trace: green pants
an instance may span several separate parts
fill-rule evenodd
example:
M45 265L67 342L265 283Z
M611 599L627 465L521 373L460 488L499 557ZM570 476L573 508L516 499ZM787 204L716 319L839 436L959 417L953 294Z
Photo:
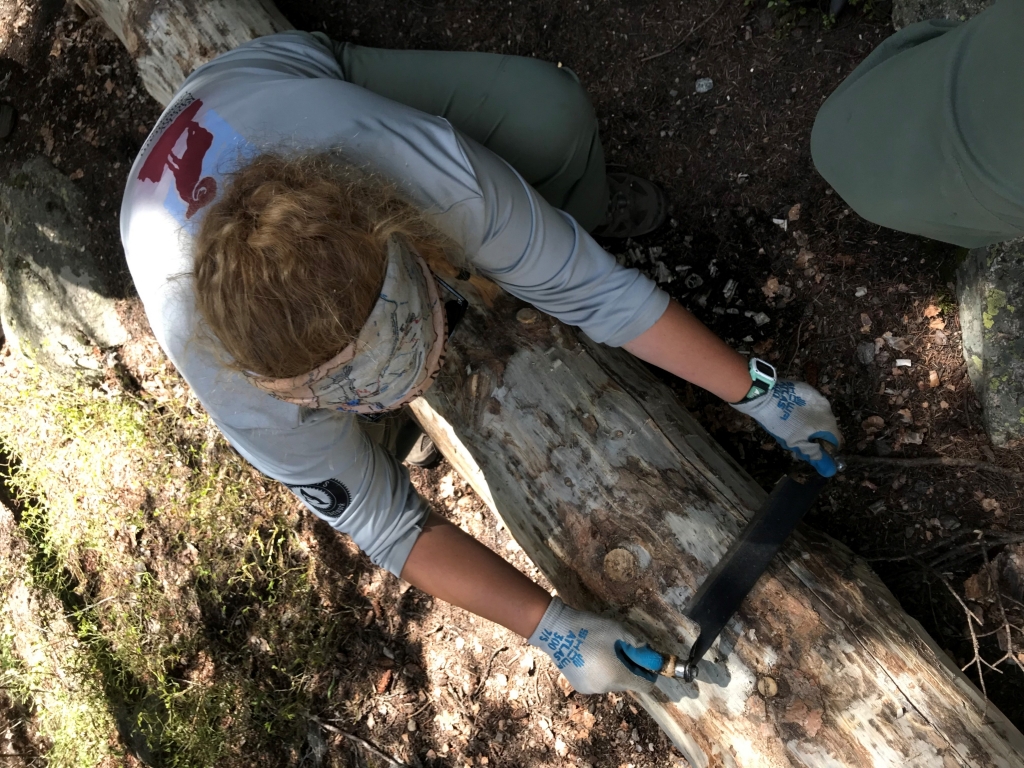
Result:
M551 204L569 213L588 231L603 223L607 214L608 196L604 159L595 112L588 96L571 70L531 58L484 53L378 49L331 41L331 45L347 80L378 94L427 113L444 117L459 131L487 147L508 162Z
M910 25L885 41L862 62L821 107L812 132L811 149L816 168L853 210L876 224L968 247L978 247L1024 235L1024 0L1002 0L967 23L931 21Z

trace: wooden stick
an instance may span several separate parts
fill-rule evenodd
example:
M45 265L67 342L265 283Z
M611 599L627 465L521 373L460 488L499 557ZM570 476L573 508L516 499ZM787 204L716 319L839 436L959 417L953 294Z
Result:
M315 716L310 716L310 719L321 727L328 731L342 736L351 740L376 756L384 760L394 768L412 768L408 764L394 759L371 743L355 735L324 722Z
M857 455L845 455L848 464L873 465L888 466L892 468L909 468L935 466L958 467L983 470L1003 475L1019 482L1024 482L1024 473L1019 472L987 461L944 457L896 458L863 456Z

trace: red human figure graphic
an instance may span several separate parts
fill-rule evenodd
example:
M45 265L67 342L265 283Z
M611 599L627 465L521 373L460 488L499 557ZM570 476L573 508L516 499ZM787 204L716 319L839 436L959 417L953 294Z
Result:
M198 210L213 200L217 190L216 181L211 177L200 178L204 158L213 141L213 134L193 119L202 105L202 100L196 100L187 106L164 131L154 144L139 173L138 179L156 182L161 180L165 168L169 168L175 179L175 187L181 199L187 203L186 219L190 219ZM184 133L186 140L185 152L179 157L172 150Z

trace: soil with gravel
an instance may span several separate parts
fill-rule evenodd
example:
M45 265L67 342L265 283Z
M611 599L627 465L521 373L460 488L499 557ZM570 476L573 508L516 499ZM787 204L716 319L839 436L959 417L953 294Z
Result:
M1023 579L1013 582L1021 539L1024 446L992 449L980 426L978 406L964 368L952 279L959 253L954 248L876 227L852 213L814 170L808 143L814 117L823 100L891 30L886 3L858 3L831 25L812 4L695 0L687 3L554 0L483 4L462 0L362 3L288 0L277 4L294 25L369 46L486 51L537 57L571 66L589 92L599 115L609 164L652 178L666 188L672 205L669 227L634 242L605 244L625 263L642 268L730 343L774 362L783 374L812 382L831 399L855 462L827 491L809 521L869 558L903 605L961 665L974 657L971 627L983 658L1001 661L1002 675L985 669L987 693L1019 727L1024 727ZM342 728L413 764L654 766L681 760L654 723L626 697L583 697L563 690L548 662L515 637L403 586L339 544L329 528L307 519L305 532L337 568L360 572L358 604L362 617L350 647L338 649L355 707L333 712ZM120 276L124 299L132 294L118 239L117 214L125 173L160 110L145 93L128 55L102 24L70 9L31 28L32 44L20 48L24 65L0 58L0 98L20 112L13 134L0 143L0 172L7 173L33 153L43 154L87 191L92 210L91 244ZM714 436L767 488L787 469L789 460L772 441L715 399L677 382L678 394ZM491 515L447 468L415 473L418 488L436 507L532 575L544 581ZM358 742L327 732L333 765L378 764ZM902 458L966 459L964 466L905 465ZM977 682L982 664L966 669ZM978 617L968 624L965 605Z

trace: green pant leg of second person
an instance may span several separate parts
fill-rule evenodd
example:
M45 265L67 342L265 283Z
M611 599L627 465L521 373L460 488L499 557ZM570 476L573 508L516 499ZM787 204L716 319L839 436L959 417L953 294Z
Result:
M854 210L868 220L887 227L967 247L978 247L1024 235L1024 0L1002 0L967 23L928 21L908 26L882 43L835 91L820 109L812 134L812 153L816 168Z
M379 49L344 43L332 43L347 80L393 100L447 119L453 126L505 159L551 204L571 214L588 232L604 222L608 207L608 186L596 115L587 94L572 71L538 59L487 53Z

